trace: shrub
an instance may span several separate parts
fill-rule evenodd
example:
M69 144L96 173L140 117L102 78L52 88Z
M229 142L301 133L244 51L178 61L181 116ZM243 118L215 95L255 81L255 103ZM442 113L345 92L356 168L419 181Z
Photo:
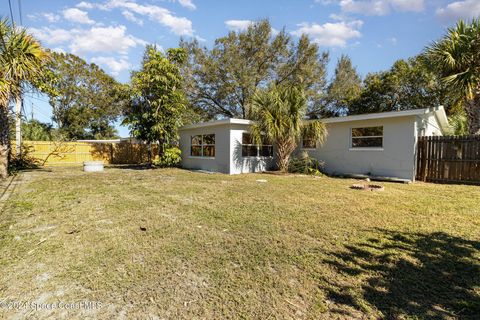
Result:
M309 155L305 153L297 157L291 158L289 164L288 168L290 173L298 173L312 175L323 175L325 163L314 158L307 156Z
M152 163L156 166L163 167L176 167L180 165L181 159L181 150L177 147L169 147L171 148L166 148L162 156L160 157L157 156Z
M15 146L10 151L10 159L8 167L9 174L13 174L24 169L31 169L38 168L41 164L40 160L36 158L32 155L33 151L33 147L31 146L22 144L22 152L20 156L16 156L15 151Z

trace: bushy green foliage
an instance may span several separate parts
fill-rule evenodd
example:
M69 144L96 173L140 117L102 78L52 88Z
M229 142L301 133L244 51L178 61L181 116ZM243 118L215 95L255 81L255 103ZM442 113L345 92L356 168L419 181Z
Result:
M28 121L22 122L22 139L29 141L51 141L53 136L53 129L52 125L38 121L38 120L33 119Z
M455 135L468 135L469 133L468 125L468 121L467 117L463 114L454 114L448 118L449 124L450 124L452 128L452 132L451 133Z
M177 147L169 147L171 148L166 148L161 156L157 156L153 162L153 165L161 167L177 167L179 166L182 159L181 158L181 150Z
M448 111L452 108L453 102L450 98L446 87L442 82L438 73L425 64L422 57L415 57L407 60L399 60L387 71L372 73L368 74L364 80L361 94L349 104L348 114L356 114L404 110L432 107L440 105L444 105Z
M325 163L314 158L307 156L309 155L305 153L295 157L291 158L289 162L288 169L289 173L298 173L312 175L322 175L324 171Z
M156 141L159 145L159 154L161 158L164 150L174 143L178 135L177 131L182 122L182 116L186 108L186 99L183 90L183 79L180 73L179 65L185 61L187 55L183 49L169 49L165 55L154 46L147 46L145 51L141 69L132 74L131 95L130 107L127 109L124 124L128 125L134 137L152 143Z

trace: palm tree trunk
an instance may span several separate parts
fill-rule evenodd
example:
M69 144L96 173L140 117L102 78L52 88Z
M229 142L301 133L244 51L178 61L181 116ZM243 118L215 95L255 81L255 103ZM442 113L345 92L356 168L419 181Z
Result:
M473 99L467 100L465 103L465 109L467 116L469 133L472 134L480 134L480 92L477 92Z
M8 175L8 169L10 149L9 126L8 109L6 105L0 105L0 179L5 179Z
M17 160L21 158L22 145L21 147L22 142L21 129L21 108L22 100L20 94L17 94L15 98L15 103L16 101L15 108L15 125L16 145L16 154Z
M277 161L276 159L277 165L279 170L284 173L288 172L288 167L290 159L290 157L292 153L295 149L295 143L291 141L287 140L289 141L284 141L277 143L276 147Z

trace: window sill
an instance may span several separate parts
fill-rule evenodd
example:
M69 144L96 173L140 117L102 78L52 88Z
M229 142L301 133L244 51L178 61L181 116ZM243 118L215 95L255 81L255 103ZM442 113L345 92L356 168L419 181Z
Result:
M384 151L384 148L367 147L363 148L349 148L349 151Z
M215 159L215 157L211 157L195 156L187 156L187 158L196 159L207 159L212 160L210 159Z
M318 148L302 148L304 147L300 148L301 150L312 151L310 150L315 150Z

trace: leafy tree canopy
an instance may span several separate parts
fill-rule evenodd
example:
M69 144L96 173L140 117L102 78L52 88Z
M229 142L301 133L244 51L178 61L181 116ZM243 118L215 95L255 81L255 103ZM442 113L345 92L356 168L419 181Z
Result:
M390 70L383 72L371 73L366 76L361 94L351 102L348 108L348 114L355 114L413 109L431 107L442 105L446 107L448 112L454 111L455 106L454 99L450 96L446 86L442 83L438 73L427 66L423 61L422 57L418 56L407 60L400 60L396 61Z
M37 120L33 119L28 121L22 122L22 139L29 141L51 141L54 135L54 130L51 124L43 123Z
M182 49L169 49L166 54L163 53L154 46L147 46L144 55L141 70L132 73L131 86L131 98L130 105L126 112L124 123L129 126L133 135L139 139L149 142L158 142L160 146L159 151L161 157L165 147L173 143L177 137L177 129L182 123L182 118L186 108L186 99L183 90L183 81L180 70L180 65L186 61L186 52Z
M333 116L339 116L348 114L350 104L359 97L362 89L362 80L358 74L349 57L343 54L338 61L336 66L334 78L328 87L327 93L325 110L323 112L324 115Z
M265 88L272 83L279 85L297 85L305 92L309 108L313 110L319 108L319 101L323 96L326 84L326 64L328 60L328 53L319 53L319 47L310 41L308 37L303 34L296 44L284 29L274 36L269 20L263 20L252 24L244 32L230 32L227 36L216 39L213 49L201 48L196 40L189 42L181 41L180 46L186 49L189 54L189 59L182 70L186 81L186 91L191 105L200 110L204 118L225 117L251 118L251 107L253 95L258 88Z
M90 64L76 55L51 52L51 62L48 66L53 78L48 84L50 103L53 107L53 119L58 124L59 130L66 140L78 139L99 139L114 138L117 134L113 124L122 112L124 105L124 96L123 92L124 86L118 83L95 64Z

